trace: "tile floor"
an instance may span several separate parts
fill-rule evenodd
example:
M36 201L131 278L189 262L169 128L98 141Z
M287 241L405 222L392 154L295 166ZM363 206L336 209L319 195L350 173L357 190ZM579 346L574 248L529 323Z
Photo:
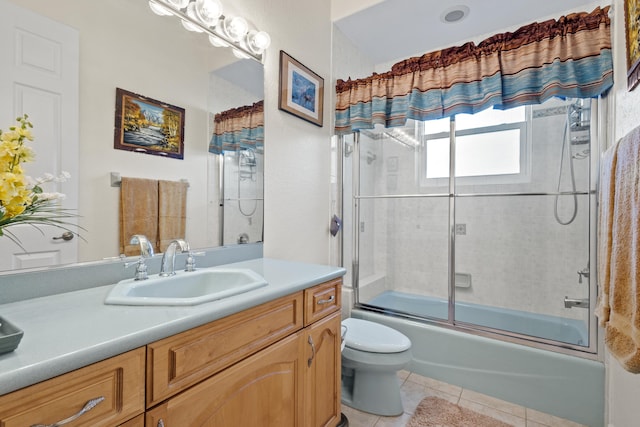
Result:
M401 390L405 413L396 417L382 417L359 411L343 405L342 410L349 420L349 427L404 427L410 419L416 407L425 396L436 396L483 414L491 416L515 427L585 427L580 424L485 395L463 388L405 371L400 371L399 376L402 385Z

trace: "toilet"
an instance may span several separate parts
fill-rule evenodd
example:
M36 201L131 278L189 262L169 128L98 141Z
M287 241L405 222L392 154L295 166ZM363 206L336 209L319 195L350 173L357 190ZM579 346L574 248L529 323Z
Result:
M408 337L396 330L381 324L361 319L349 318L342 321L342 326L347 328L344 339L344 348L342 352L342 403L355 409L382 416L396 416L403 413L403 408L400 392L400 385L397 372L405 367L412 359L411 348L411 342Z

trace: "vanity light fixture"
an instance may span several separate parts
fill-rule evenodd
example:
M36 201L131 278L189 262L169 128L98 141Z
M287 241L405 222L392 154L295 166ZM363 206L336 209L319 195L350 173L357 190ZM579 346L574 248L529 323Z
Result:
M186 12L187 16L191 18L191 21L188 21L182 18L182 23L183 27L189 31L196 32L204 32L201 28L192 22L197 19L195 7L195 3L190 3L187 5Z
M267 49L271 42L270 36L266 32L255 29L250 29L247 21L239 16L223 16L223 7L219 0L148 0L150 8L155 14L163 16L172 15L180 18L185 29L196 32L203 32L209 36L209 42L215 47L232 47L234 55L240 58L247 58L251 57L261 62L263 53Z
M219 19L222 14L223 10L222 4L217 0L196 0L194 6L196 18L201 21L205 25L209 27L215 27Z
M239 42L243 40L248 31L248 23L244 18L237 16L234 17L228 17L224 19L222 29L226 36L235 42Z

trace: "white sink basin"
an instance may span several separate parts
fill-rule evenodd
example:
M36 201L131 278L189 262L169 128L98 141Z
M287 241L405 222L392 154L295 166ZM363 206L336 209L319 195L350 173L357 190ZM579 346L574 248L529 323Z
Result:
M225 298L259 288L267 285L266 280L252 270L246 269L234 269L217 268L213 269L202 269L191 272L177 272L175 276L165 277L154 275L145 280L128 279L117 283L110 292L105 300L105 304L118 305L155 305L170 306L195 305Z

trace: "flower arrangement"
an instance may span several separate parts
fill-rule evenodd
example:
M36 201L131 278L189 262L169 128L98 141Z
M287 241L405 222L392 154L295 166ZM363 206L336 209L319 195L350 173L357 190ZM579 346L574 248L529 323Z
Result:
M18 224L28 224L38 228L38 225L50 225L78 234L69 228L78 226L71 223L67 219L78 216L73 213L59 207L59 201L64 199L65 195L60 193L45 193L42 188L43 184L49 182L63 182L70 177L66 171L57 176L49 174L35 180L26 175L22 167L22 163L33 161L35 157L35 152L30 146L26 145L26 141L33 141L33 136L30 129L34 127L28 119L28 114L16 119L17 125L10 127L8 132L3 132L0 128L0 236L7 236L18 245L21 245L16 236L6 228Z

